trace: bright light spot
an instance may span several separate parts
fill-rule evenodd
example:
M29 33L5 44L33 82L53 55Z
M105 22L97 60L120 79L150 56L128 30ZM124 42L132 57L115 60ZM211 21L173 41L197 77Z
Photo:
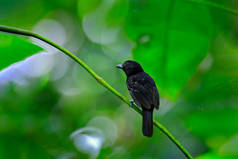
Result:
M211 68L213 61L213 56L212 58L211 54L208 54L201 63L199 67L200 67L200 70L205 71L209 70Z
M108 146L113 144L115 141L117 137L117 128L112 120L106 117L96 117L89 121L89 122L87 127L79 129L74 132L70 135L70 139L74 141L73 142L76 148L81 152L83 152L89 154L92 159L97 158L98 155L102 147Z
M112 56L110 57L114 57L113 58L118 60L119 61L124 61L131 58L131 54L132 50L135 46L135 44L126 37L125 36L122 32L120 32L117 37L117 40L113 43L105 45L101 45L103 52L106 52L104 53Z
M98 155L101 149L102 145L104 141L104 138L102 137L102 133L99 129L91 127L87 127L80 129L72 133L70 137L73 141L76 148L81 152L83 152L89 154L91 159L97 158Z
M69 58L66 58L64 54L56 53L55 52L53 59L54 57L54 65L50 73L50 80L54 81L57 80L58 80L64 76L68 69L70 65L70 61L71 62Z
M16 67L18 67L20 63L18 63L20 62L16 63L6 68L1 71L0 72L0 84L3 85L7 84L8 82L12 82L16 83L20 85L26 85L27 83L26 79L24 77L20 71L16 69L18 68Z
M45 37L58 44L58 45L62 45L66 43L67 39L67 35L65 30L63 26L58 22L56 20L50 19L44 19L37 23L33 29L33 31ZM44 42L41 41L36 39L32 38L32 41L36 43L47 50L49 52L55 52L58 50L50 46Z
M49 73L53 66L54 62L54 58L53 54L50 54L43 52L36 54L28 58L22 62L20 64L17 69L21 71L24 75L31 77L39 77L46 74L47 73Z
M100 116L98 117L96 117L89 121L88 124L89 127L93 127L98 128L101 132L102 130L102 134L104 137L105 139L103 147L104 145L104 147L113 145L115 141L117 138L117 127L113 120L109 119L108 117Z
M109 0L104 0L100 6L92 12L87 14L83 17L83 21L82 23L83 29L88 38L92 41L101 44L107 44L115 42L119 33L121 29L121 27L119 26L108 26L105 21L107 12L110 10L113 5L114 1L115 0L107 1Z
M19 85L27 85L28 83L27 77L25 76L32 77L38 77L43 75L47 73L51 70L53 63L51 56L53 56L43 52L36 54L28 58L23 61L18 62L13 64L1 71L0 72L0 82L1 84L5 84L9 82L13 82Z
M101 146L101 139L98 137L89 136L86 138L86 142L87 142L89 146L90 144L92 148L93 147L95 149L99 149Z

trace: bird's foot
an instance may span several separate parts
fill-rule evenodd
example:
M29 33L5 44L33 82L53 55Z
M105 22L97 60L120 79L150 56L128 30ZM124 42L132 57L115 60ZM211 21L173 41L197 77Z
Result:
M130 107L132 107L134 103L134 100L130 100Z

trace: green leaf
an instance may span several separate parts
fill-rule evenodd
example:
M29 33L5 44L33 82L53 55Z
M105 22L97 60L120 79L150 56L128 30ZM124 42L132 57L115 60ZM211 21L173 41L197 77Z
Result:
M167 1L150 0L146 1L131 1L128 18L126 26L126 33L136 44L133 53L134 59L141 63L146 71L155 78L157 84L160 88L160 92L171 99L176 99L178 96L180 91L184 86L188 80L193 74L198 66L207 54L210 41L211 41L211 26L212 26L208 10L206 6L196 5L182 1L173 1L175 0Z
M215 45L211 50L211 53L209 57L211 66L208 71L205 72L201 69L198 71L196 80L191 80L187 87L190 88L184 94L184 96L188 97L190 101L192 101L194 106L199 104L210 108L216 109L219 107L233 107L238 105L234 101L234 99L237 99L238 93L238 76L237 72L238 68L237 57L238 47L236 42L231 41L227 35L219 35L216 40ZM203 78L199 77L199 74L205 74L201 77ZM194 89L192 85L195 85Z
M226 109L214 110L193 113L189 115L185 118L185 123L187 128L195 135L203 139L207 139L217 137L226 137L226 138L237 133L238 127L238 109L224 108Z
M238 148L237 150L238 144L238 135L236 135L234 136L224 143L222 147L221 147L219 152L224 155L234 156L238 156Z
M103 0L86 0L88 1L83 0L79 0L78 3L78 12L80 16L82 16L90 12L99 6L102 1Z
M1 70L7 67L12 64L20 61L34 54L38 52L43 49L31 43L27 40L26 39L11 35L2 33L0 33L0 70Z
M112 1L102 0L90 0L84 1L86 0L80 0L78 3L78 12L81 17L85 16L85 15L94 11L99 8L100 11L101 9L99 20L101 21L105 21L106 24L110 26L115 26L123 24L128 11L128 1L130 0L116 0Z
M210 153L206 153L196 158L197 159L237 159L237 157L222 156L222 155L217 154L214 152L208 152Z
M124 23L125 19L126 16L129 8L128 3L129 5L128 1L130 0L116 0L113 5L112 7L108 12L106 16L106 21L108 25L115 25L113 26L119 25Z

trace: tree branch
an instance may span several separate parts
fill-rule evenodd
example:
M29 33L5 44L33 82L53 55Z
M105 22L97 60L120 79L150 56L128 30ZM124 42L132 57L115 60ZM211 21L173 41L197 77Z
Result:
M10 33L27 36L33 37L37 39L41 40L54 47L58 49L68 56L84 68L89 74L95 78L97 82L103 86L108 90L118 97L124 102L129 105L131 104L129 100L122 95L111 86L102 78L98 75L86 64L80 59L72 53L61 46L57 44L38 34L28 31L20 29L10 27L6 26L1 26L0 24L0 31ZM163 125L158 122L154 120L153 119L153 124L158 128L175 144L182 152L188 159L192 159L192 157L190 154L181 144ZM132 107L137 113L142 114L142 112L134 103Z

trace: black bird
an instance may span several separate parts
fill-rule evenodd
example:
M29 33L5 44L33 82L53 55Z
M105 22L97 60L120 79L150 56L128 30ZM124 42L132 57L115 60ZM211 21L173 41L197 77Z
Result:
M125 73L127 77L126 84L127 82L127 87L136 105L142 108L142 113L143 119L142 129L143 135L148 137L152 137L153 131L153 112L154 108L159 109L160 100L159 99L159 94L154 81L147 73L145 73L140 64L134 61L130 60L126 61L122 64L117 65L117 69L118 68L122 69Z

